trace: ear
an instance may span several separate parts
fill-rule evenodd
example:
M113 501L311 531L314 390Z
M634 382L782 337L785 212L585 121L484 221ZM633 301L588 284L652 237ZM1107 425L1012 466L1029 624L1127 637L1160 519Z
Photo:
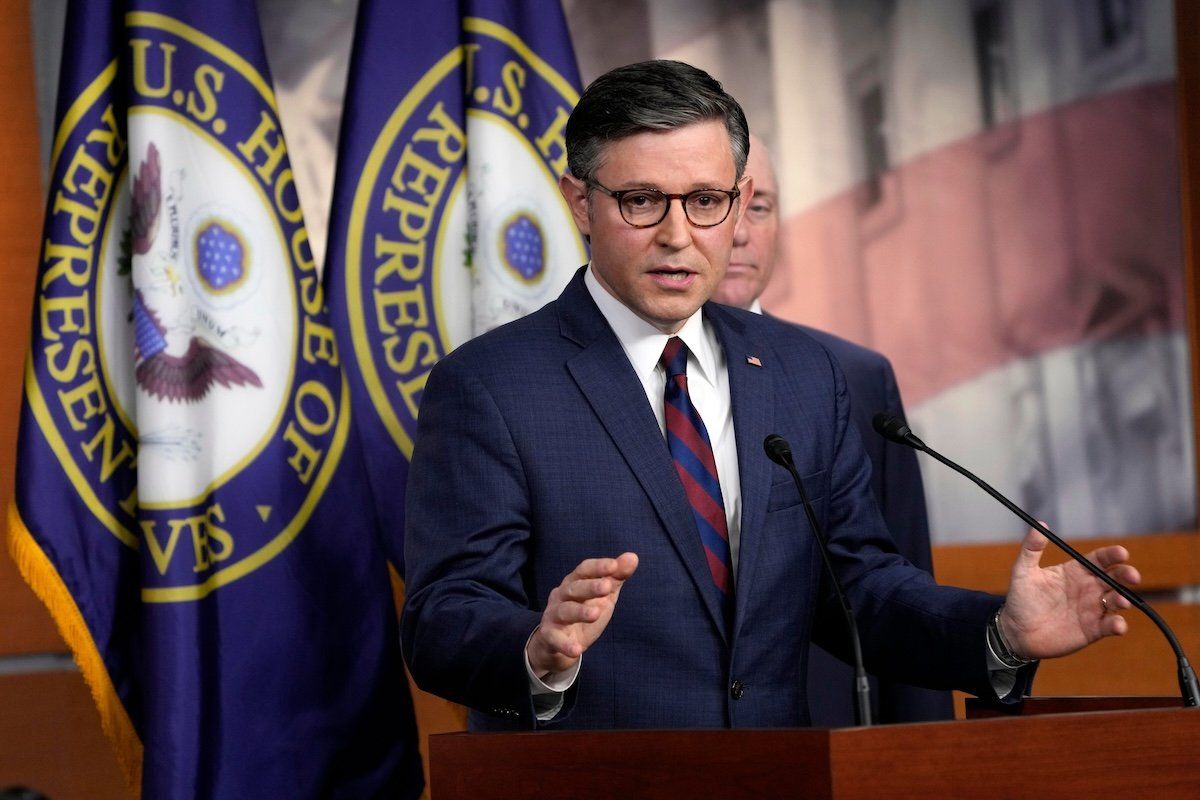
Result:
M559 187L574 220L581 233L585 236L590 236L589 206L586 185L569 173L564 173L559 181Z
M752 200L754 188L752 176L746 175L738 182L738 186L741 192L736 203L736 213L735 228L741 221Z

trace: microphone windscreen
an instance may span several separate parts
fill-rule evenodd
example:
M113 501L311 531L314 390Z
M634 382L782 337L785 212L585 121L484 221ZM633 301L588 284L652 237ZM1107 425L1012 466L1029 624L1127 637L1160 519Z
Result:
M885 412L879 412L874 417L872 423L876 432L891 441L908 445L909 443L906 438L912 432L900 418Z
M782 466L788 466L792 460L791 448L786 439L777 434L769 434L764 441L764 450L769 458L774 462Z

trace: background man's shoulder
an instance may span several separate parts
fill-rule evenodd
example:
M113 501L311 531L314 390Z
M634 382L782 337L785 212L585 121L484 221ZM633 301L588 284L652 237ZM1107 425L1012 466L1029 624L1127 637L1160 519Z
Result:
M832 354L845 371L882 372L891 372L892 367L888 359L881 353L828 332L798 323L785 323L790 325L817 342Z
M810 327L779 318L768 313L761 314L733 307L713 303L714 313L721 314L734 325L743 328L751 339L770 343L772 348L782 354L797 356L833 357L846 368L846 361L861 367L887 365L887 360L880 354L829 333Z

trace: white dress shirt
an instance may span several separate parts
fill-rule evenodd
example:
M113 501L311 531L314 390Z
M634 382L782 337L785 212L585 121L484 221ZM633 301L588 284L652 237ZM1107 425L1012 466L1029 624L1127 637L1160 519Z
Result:
M697 310L676 334L688 348L687 381L689 395L707 430L713 449L728 526L732 572L736 583L741 512L740 478L726 360L715 333L704 321L702 311ZM656 417L665 442L665 402L666 374L659 361L670 335L663 333L639 317L601 286L589 268L585 275L586 287L620 342L646 393L647 400Z

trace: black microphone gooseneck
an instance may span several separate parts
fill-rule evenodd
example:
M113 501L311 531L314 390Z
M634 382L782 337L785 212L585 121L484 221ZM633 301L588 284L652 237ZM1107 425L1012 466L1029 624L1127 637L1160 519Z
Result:
M795 468L790 446L784 438L776 434L770 434L764 440L764 450L772 461L788 470L799 492L808 521L818 542L822 558L844 615L853 650L855 677L855 719L858 726L868 726L872 724L869 683L864 666L860 640L853 611L834 569L828 549L827 541L815 515L802 481Z
M1173 631L1154 609L1136 593L1118 582L1031 516L974 474L930 448L914 434L903 421L891 414L877 413L872 421L876 431L889 440L925 453L969 479L1025 522L1040 532L1114 591L1151 619L1167 639L1176 656L1181 696L1186 707L1200 707L1200 687L1195 673Z

